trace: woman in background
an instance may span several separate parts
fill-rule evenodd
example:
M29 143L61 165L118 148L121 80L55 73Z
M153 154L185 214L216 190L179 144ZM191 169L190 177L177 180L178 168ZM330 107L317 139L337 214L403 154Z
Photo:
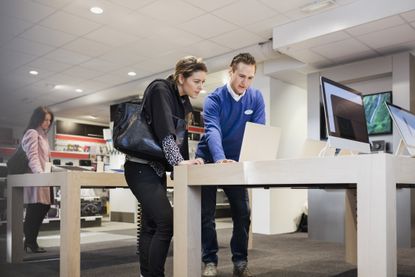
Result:
M164 266L173 233L173 210L167 197L166 184L166 169L179 165L194 165L204 163L201 159L189 160L187 134L184 138L184 142L179 146L176 142L176 128L180 120L184 120L192 110L189 97L196 98L202 89L206 78L207 67L200 59L190 56L177 61L174 74L166 79L154 80L147 89L144 98L143 111L151 123L151 127L163 150L166 162L164 163L127 156L124 168L127 183L141 205L142 211L142 225L139 245L140 257L140 272L143 277L164 277Z
M49 161L50 151L47 134L52 124L54 116L52 112L45 107L39 107L34 110L21 142L22 147L25 152L28 159L28 165L31 173L41 173L45 171L45 164ZM24 249L27 252L29 248L34 253L42 253L47 251L38 245L37 240L40 227L45 216L49 210L52 200L51 187L24 187L24 201L26 205L26 212L24 224L24 236L25 234Z

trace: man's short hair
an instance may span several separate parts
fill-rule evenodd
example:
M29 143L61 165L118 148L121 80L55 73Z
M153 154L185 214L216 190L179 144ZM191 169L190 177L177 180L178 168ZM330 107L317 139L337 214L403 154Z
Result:
M256 71L256 62L254 57L249 53L241 53L237 55L232 59L230 66L232 69L232 71L235 71L237 66L239 63L243 63L249 65L254 65Z

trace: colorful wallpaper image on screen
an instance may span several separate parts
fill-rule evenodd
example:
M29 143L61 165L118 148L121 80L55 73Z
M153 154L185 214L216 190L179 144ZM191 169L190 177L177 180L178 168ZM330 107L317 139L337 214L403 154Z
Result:
M384 92L373 94L363 96L363 101L365 109L365 114L367 123L368 135L392 134L392 121L386 106L383 102L392 103L392 92Z

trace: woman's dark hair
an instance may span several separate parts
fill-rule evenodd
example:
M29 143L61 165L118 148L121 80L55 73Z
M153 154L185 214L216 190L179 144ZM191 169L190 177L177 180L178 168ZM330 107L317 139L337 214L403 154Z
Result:
M232 69L232 71L235 71L237 66L239 63L243 63L249 65L254 65L256 71L256 62L254 57L249 53L241 53L237 55L232 59L230 66Z
M44 121L47 114L50 114L51 118L51 125L50 125L51 127L54 119L54 115L47 107L41 106L37 108L33 111L33 112L26 130L31 129L37 129L43 122Z
M193 56L186 56L178 61L176 64L175 69L173 76L174 80L177 84L180 73L184 78L186 78L190 77L193 73L200 71L208 72L206 64L203 62L201 58L197 58Z

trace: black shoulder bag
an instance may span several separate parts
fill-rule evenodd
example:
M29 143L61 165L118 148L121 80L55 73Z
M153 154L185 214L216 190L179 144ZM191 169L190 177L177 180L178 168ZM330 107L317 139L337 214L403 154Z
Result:
M19 145L19 146L15 152L10 158L7 163L7 167L8 173L9 175L14 174L22 174L27 173L29 172L28 159L26 154L21 145Z
M131 156L146 160L165 162L166 160L160 144L155 136L147 119L143 111L144 97L143 101L135 100L119 104L114 118L113 139L114 147L121 152ZM186 125L183 120L178 120L178 123L176 127L176 142L180 145L183 140L186 133ZM151 85L151 83L147 88L144 96Z

